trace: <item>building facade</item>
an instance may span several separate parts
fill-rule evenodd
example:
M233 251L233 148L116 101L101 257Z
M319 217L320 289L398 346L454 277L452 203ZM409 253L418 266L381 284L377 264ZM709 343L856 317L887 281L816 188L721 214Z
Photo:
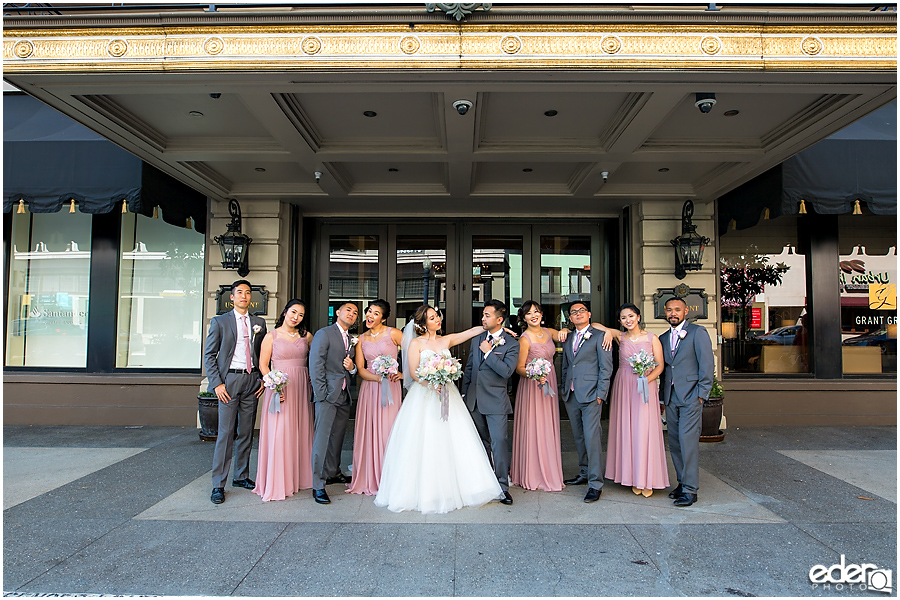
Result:
M594 319L612 324L618 304L632 300L643 310L649 330L665 329L655 307L682 283L701 324L709 330L727 395L728 424L896 423L896 364L889 350L895 309L860 309L845 328L838 280L846 265L849 286L892 285L897 271L860 268L859 245L889 263L897 245L895 215L874 213L875 200L827 214L813 201L748 228L723 231L720 216L732 193L811 146L896 100L896 12L857 6L774 7L730 6L613 7L508 5L456 15L408 5L266 7L185 5L165 10L96 6L46 14L9 14L4 22L4 78L9 84L46 103L208 199L204 224L185 233L155 227L146 210L93 215L90 236L107 238L91 254L108 252L108 299L95 301L94 256L76 291L59 297L58 313L86 332L84 362L62 364L76 355L54 335L30 347L7 334L4 403L7 423L193 424L200 378L198 345L235 271L222 268L214 237L226 232L231 198L240 204L243 232L251 237L248 278L260 288L260 310L271 324L292 296L309 301L312 328L326 325L336 303L384 298L393 303L398 327L425 297L445 312L448 331L471 327L485 299L500 298L515 308L530 297L542 301L549 326L562 324L571 301L590 301ZM782 281L752 295L735 318L734 300L724 300L720 265L752 244L773 263L792 263ZM19 212L13 190L3 190L8 206L4 232L7 266L24 249L29 270L42 264L41 229L72 214ZM686 200L699 235L710 238L700 269L675 278L672 240L680 236ZM203 263L201 310L186 308L185 319L153 311L171 297L188 298L198 276L181 273L181 286L167 279L170 265L197 265ZM17 288L10 267L6 303L8 331L34 312L30 302L58 300ZM135 258L160 251L178 236L186 236L159 276L141 276ZM810 331L802 353L763 338L780 328L805 326ZM84 251L73 233L46 252ZM880 373L843 365L870 364L875 349L882 353ZM150 363L148 342L160 343L164 362ZM870 333L884 343L841 343ZM134 293L134 280L146 281L145 294ZM205 230L202 249L188 240Z

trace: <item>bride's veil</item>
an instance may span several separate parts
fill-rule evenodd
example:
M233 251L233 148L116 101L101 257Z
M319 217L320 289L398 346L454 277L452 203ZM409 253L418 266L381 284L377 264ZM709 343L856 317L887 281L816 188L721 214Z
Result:
M411 342L417 337L414 321L410 320L404 328L401 342L402 360L403 384L404 388L408 390L414 382L409 369L409 360L408 349Z

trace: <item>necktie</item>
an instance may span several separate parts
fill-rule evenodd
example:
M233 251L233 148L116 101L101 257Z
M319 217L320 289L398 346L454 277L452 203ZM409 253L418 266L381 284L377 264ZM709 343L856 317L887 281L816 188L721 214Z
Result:
M252 360L250 344L250 331L248 318L245 314L241 319L244 329L243 333L244 341L246 364L246 370L248 373L252 372Z
M671 352L672 356L674 356L678 338L677 331L676 329L672 329L670 334L671 342Z
M573 354L577 354L578 351L581 343L582 335L582 331L578 330L576 333L573 350Z
M345 350L345 355L347 355L348 347L348 333L341 328L339 328L342 336ZM342 382L342 390L345 390L347 385L346 374Z

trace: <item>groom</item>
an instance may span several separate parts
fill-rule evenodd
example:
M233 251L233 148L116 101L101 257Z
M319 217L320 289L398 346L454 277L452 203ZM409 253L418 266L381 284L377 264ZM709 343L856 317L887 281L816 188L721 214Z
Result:
M252 293L250 283L244 279L233 282L230 296L234 310L212 318L204 350L204 365L209 382L208 391L215 393L218 398L218 433L213 457L211 502L218 505L226 501L224 488L234 453L234 474L232 485L252 490L256 483L249 478L249 463L258 399L263 388L258 363L261 344L266 334L266 322L260 317L248 314Z
M485 303L482 318L482 324L487 333L473 338L461 388L462 394L487 452L490 457L499 483L504 493L501 503L510 505L514 502L509 492L510 448L508 438L508 415L512 413L512 407L507 391L507 381L517 366L519 353L519 343L503 330L502 326L507 314L506 304L498 300L490 300Z
M699 443L703 402L708 398L713 384L714 364L710 338L705 328L685 321L689 309L682 298L670 298L665 305L665 315L671 329L659 336L665 362L664 381L661 385L663 400L666 406L666 416L669 447L677 478L678 484L669 495L679 507L689 506L696 502L699 483Z
M343 475L340 469L341 452L350 412L350 398L351 376L356 373L356 366L350 358L356 338L350 336L349 329L356 323L358 312L356 304L348 301L340 305L336 313L336 323L318 330L314 336L309 350L309 369L313 388L315 408L314 434L312 452L313 498L318 504L330 504L330 499L325 490L325 485L335 483L349 483L350 479Z
M579 460L579 475L563 482L567 485L579 485L587 483L589 487L584 499L586 503L596 502L600 498L603 481L602 449L601 445L602 431L601 421L602 403L607 397L613 368L612 353L602 347L602 334L590 325L591 314L584 303L577 302L570 306L569 318L577 331L569 334L565 342L562 362L563 400L569 416Z

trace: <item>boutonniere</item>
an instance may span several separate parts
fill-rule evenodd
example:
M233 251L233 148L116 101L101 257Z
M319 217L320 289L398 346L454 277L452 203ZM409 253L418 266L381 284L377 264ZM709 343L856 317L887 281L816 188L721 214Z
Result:
M686 337L687 333L684 329L680 330L679 330L677 334L679 339L683 340Z
M360 339L356 336L351 336L349 342L349 344L351 348L357 344L359 340Z
M257 324L252 327L252 330L254 334L258 334L261 330L261 326Z
M494 347L498 346L502 346L506 344L506 343L505 339L501 336L501 337L495 339Z
M593 336L592 335L591 331L586 331L583 336L584 340L591 339L589 338Z

